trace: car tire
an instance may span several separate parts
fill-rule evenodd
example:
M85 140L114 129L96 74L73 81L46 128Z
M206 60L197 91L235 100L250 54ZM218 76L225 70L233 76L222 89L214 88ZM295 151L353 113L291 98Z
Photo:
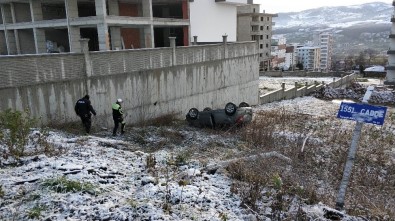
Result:
M202 110L204 111L211 111L212 109L208 107L207 107Z
M191 108L188 112L188 114L189 118L194 120L198 118L199 113L198 109L194 108Z
M230 116L234 114L236 112L237 108L237 106L233 103L230 102L226 104L225 107L225 113Z
M250 105L249 104L245 102L241 102L239 105L239 107L250 107Z

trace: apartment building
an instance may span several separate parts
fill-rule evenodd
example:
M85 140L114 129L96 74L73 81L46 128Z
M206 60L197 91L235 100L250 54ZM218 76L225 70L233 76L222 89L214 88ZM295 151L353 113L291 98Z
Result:
M227 40L233 42L237 40L237 7L249 4L252 4L253 0L190 0L190 13L191 41L194 41L193 36L196 36L199 43L205 43L222 42L222 36L227 35Z
M182 46L189 45L189 28L190 24L189 17L189 0L0 0L0 54L4 55L23 54L36 54L52 52L81 52L79 39L84 38L89 38L89 50L94 51L140 48L148 48L169 46L169 36L176 36L176 44Z
M391 85L395 85L395 12L391 18L392 25L391 28L391 32L389 37L390 41L390 47L387 53L388 55L388 62L387 69L386 80L384 83L384 84ZM395 6L395 1L393 1L392 5Z
M260 12L260 4L249 4L251 5L242 6L238 7L237 16L237 41L257 41L259 50L259 61L261 69L270 69L271 65L271 50L272 28L274 24L273 17L277 17L277 14L269 14L264 12Z
M295 67L297 63L296 46L290 45L292 46L286 46L285 61L284 70L295 70Z
M274 68L278 68L285 69L286 48L286 38L283 36L285 35L273 35L271 41L271 53L272 58L271 60L273 69Z
M314 45L320 47L321 49L321 55L320 60L321 58L320 65L320 69L323 71L330 71L331 69L333 51L333 47L334 43L333 38L333 34L328 32L323 32L319 33L315 33L314 36Z
M299 47L295 50L297 51L298 63L301 63L303 66L304 70L313 71L319 71L320 69L320 47L315 47L305 46L303 47Z

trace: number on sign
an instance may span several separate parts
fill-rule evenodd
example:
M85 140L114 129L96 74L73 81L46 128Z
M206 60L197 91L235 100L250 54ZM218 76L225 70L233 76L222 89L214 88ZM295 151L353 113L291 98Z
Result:
M341 105L341 112L355 113L355 111L354 107L353 107L346 105Z

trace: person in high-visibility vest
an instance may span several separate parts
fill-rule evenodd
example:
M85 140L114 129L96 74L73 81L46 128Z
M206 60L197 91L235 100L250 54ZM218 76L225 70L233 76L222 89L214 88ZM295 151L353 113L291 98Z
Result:
M113 136L116 136L119 125L120 123L121 125L121 134L123 134L125 133L124 129L125 127L125 123L123 115L123 112L121 104L123 103L122 99L118 98L116 102L117 103L112 104L112 110L114 123Z

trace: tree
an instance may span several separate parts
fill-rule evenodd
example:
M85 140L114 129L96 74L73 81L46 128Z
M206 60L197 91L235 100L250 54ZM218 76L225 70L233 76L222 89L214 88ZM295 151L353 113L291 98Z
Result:
M353 55L349 55L344 59L345 65L345 71L350 70L351 70L354 65L354 57Z
M371 60L373 60L378 54L378 52L376 50L372 49L367 49L362 52L366 55L364 56L367 56L368 61L368 65L371 65Z
M299 70L303 70L304 69L303 64L299 62L296 66Z
M365 54L364 52L360 52L358 56L355 61L356 64L360 66L362 65L363 67L365 64Z

